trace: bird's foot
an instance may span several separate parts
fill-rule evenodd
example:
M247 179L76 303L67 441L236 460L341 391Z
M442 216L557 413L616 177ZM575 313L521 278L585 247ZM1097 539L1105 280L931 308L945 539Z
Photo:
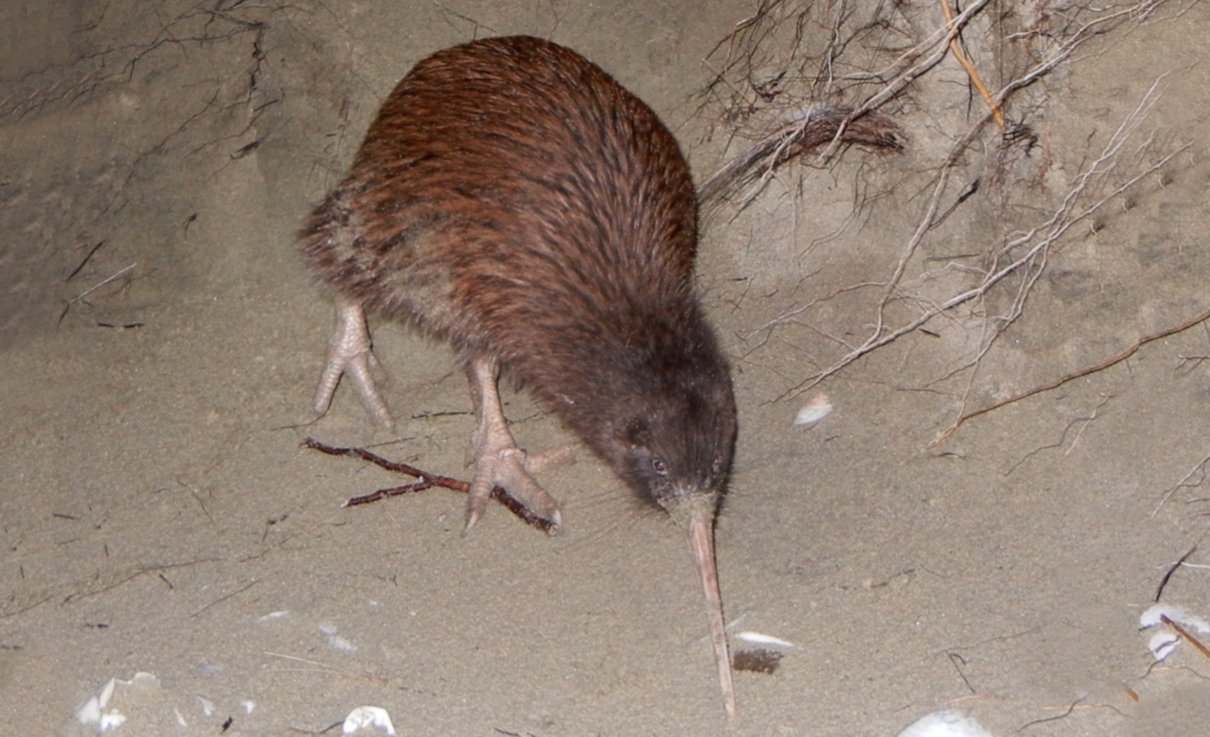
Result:
M475 471L468 495L465 531L469 531L478 521L495 486L499 486L535 516L550 523L549 532L556 533L561 523L560 504L546 492L531 475L542 468L566 462L571 459L571 448L562 448L555 451L531 455L516 445L507 427L499 425L481 429L475 433Z
M363 308L358 304L339 299L336 308L336 329L330 341L327 361L316 390L313 405L315 411L320 415L326 413L341 377L347 375L353 383L364 406L376 424L388 430L393 429L393 419L388 408L378 392L371 370L379 371L379 365L371 350L371 344Z

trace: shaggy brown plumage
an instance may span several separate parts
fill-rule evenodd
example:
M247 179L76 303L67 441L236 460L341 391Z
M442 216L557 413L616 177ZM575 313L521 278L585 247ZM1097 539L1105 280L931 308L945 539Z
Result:
M711 525L732 461L737 421L729 371L691 285L697 238L697 203L688 166L671 134L648 107L593 64L568 49L536 38L516 37L476 41L439 52L419 62L391 93L371 127L348 175L314 211L301 234L304 254L312 269L338 293L348 325L364 325L360 310L407 321L450 343L470 369L481 415L477 444L483 464L514 448L501 419L492 424L496 365L525 385L639 494L687 522L707 592L718 610ZM339 339L354 346L332 360L318 404L322 410L342 371L351 371L368 402L386 415L364 368L369 345L362 328ZM710 615L729 712L733 706L721 612ZM498 469L483 472L484 483L509 483ZM522 494L550 507L539 491ZM362 356L359 369L348 368L354 355Z

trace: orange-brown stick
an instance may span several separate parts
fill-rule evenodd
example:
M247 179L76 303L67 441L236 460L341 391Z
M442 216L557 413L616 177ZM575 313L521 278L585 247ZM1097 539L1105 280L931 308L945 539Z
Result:
M1188 642L1204 656L1210 660L1210 649L1178 623L1172 620L1166 615L1161 614L1161 620L1166 624L1171 627L1184 639Z
M976 68L962 49L957 35L950 42L950 48L955 57L964 68L976 88L984 99L991 110L998 126L1003 129L1005 125L1003 113L1001 108L983 82ZM948 25L952 25L954 21L953 12L949 4L949 0L940 0Z

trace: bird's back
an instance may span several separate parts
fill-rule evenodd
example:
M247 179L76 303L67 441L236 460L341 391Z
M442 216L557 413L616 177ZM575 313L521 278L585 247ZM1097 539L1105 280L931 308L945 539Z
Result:
M660 314L671 319L692 308L692 267L696 246L696 200L688 167L674 139L650 109L593 64L568 49L537 38L512 37L476 41L436 53L418 63L384 102L347 177L313 214L303 231L303 248L312 268L336 289L375 312L408 319L467 352L490 351L507 362L538 349L559 350L573 342L626 343Z

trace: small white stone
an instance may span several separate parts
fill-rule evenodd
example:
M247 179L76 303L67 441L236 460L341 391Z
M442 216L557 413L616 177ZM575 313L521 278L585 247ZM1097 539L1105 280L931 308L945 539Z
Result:
M86 725L92 725L99 724L101 717L101 712L98 697L94 696L88 699L77 711L77 717L81 724Z
M380 730L390 737L395 737L396 732L388 712L384 708L373 706L361 706L352 710L343 722L342 734L349 735L365 728Z
M102 714L99 724L100 731L105 732L119 727L126 722L127 717L119 711L115 710L111 710Z
M977 721L958 712L952 711L940 711L928 715L918 720L899 733L898 737L993 737Z
M821 393L816 395L805 404L798 412L793 424L797 426L811 426L822 420L834 410L826 394Z

